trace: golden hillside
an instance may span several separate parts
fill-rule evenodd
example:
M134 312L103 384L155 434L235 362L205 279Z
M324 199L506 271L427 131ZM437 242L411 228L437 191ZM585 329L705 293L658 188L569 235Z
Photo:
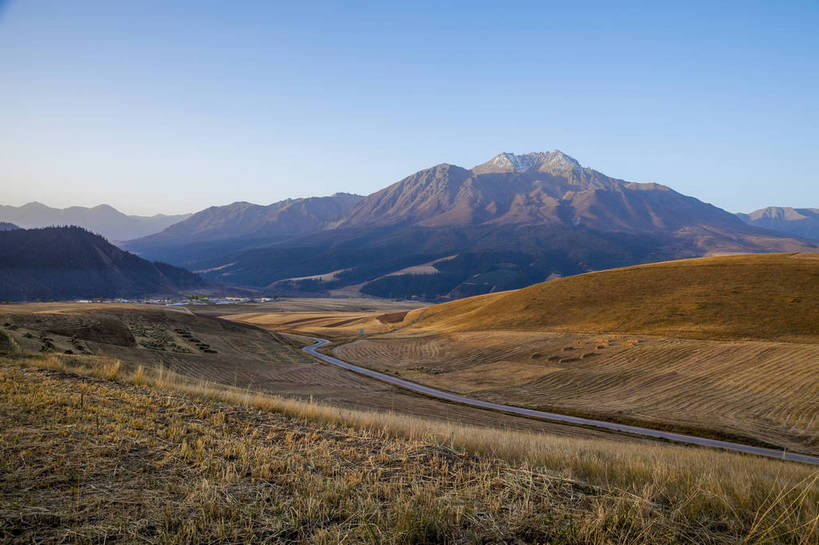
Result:
M517 290L474 297L414 311L408 314L404 322L410 330L461 331L496 329L534 330L545 329L582 332L610 332L652 334L705 339L773 339L812 342L819 340L819 253L724 256L665 262L597 272L554 280Z

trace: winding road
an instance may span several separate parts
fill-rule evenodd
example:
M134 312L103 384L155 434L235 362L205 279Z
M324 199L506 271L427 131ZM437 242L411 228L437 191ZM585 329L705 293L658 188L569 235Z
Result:
M316 343L303 348L304 352L326 363L408 390L430 397L469 406L519 415L532 418L596 428L671 441L686 444L709 447L811 464L819 465L819 457L779 450L664 431L604 421L535 410L483 401L436 389L348 363L317 351L321 347L329 343L326 339L311 337Z

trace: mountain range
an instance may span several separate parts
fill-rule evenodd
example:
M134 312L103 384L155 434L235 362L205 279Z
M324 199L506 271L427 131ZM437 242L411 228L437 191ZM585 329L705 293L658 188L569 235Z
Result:
M245 248L278 242L313 233L322 229L364 198L358 195L339 193L326 197L289 199L264 206L245 202L237 202L229 205L209 207L155 234L125 243L125 247L135 252L148 254L154 259L171 260L182 265L189 265L208 255L232 252Z
M545 279L601 269L671 259L720 254L783 251L816 251L817 243L750 224L735 215L656 183L635 183L606 176L557 151L525 154L502 153L470 169L444 163L415 173L367 197L341 194L323 198L287 200L267 206L240 203L207 209L159 233L124 243L125 247L151 259L160 259L191 268L214 281L290 294L324 294L361 293L389 297L458 297L525 286Z
M106 204L93 207L83 207L77 206L61 209L49 207L39 202L32 202L19 207L0 205L0 221L10 222L23 229L67 225L79 226L90 230L112 241L124 241L156 233L190 216L190 214L176 215L133 216L125 214Z
M113 246L102 237L79 227L51 227L30 230L20 229L0 231L0 301L25 301L103 297L107 298L178 294L180 290L191 291L207 288L208 284L198 276L184 269L158 262L151 262Z
M747 214L737 214L738 217L748 224L763 228L781 232L819 242L819 209L811 208L766 207Z

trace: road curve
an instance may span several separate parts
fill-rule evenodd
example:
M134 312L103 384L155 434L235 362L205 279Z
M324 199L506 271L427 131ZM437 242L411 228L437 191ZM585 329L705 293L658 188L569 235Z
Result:
M483 401L436 389L348 363L331 356L318 352L317 349L329 343L326 339L311 337L316 343L303 348L304 352L326 363L360 374L430 397L479 408L521 415L527 417L590 427L667 440L680 443L721 449L811 464L819 465L819 457L779 450L664 431L610 422L541 411Z

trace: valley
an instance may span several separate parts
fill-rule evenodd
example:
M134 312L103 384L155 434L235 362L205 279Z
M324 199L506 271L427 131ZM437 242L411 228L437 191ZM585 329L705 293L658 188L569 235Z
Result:
M0 407L0 455L26 463L5 463L0 504L0 537L52 536L56 541L75 531L92 540L124 534L164 541L219 540L225 523L236 541L263 535L318 544L378 532L385 543L448 541L468 533L490 541L515 535L580 544L591 540L637 543L704 541L765 543L767 538L803 545L815 537L817 480L814 466L793 461L817 455L817 400L816 258L805 254L711 258L662 263L557 279L522 290L485 295L437 305L370 298L287 298L261 303L176 306L74 303L7 304L0 306L0 391L10 402ZM788 451L786 460L653 440L630 433L516 415L425 395L318 360L305 352L314 335L332 339L326 350L342 359L393 377L484 401ZM25 486L38 467L55 473L45 490ZM195 505L203 507L182 526L176 522ZM112 504L98 516L89 515L99 501ZM137 518L118 505L139 506ZM49 509L49 519L25 506ZM224 517L246 516L250 522L225 521Z
M0 189L0 545L819 545L819 32L819 2L430 2L0 2Z
M289 330L333 340L332 353L344 361L432 387L493 402L792 450L814 455L819 453L819 343L817 337L819 260L810 254L713 258L663 263L555 280L518 291L499 293L397 313L319 311L290 316L286 313L235 314L229 319L251 322L273 330Z

